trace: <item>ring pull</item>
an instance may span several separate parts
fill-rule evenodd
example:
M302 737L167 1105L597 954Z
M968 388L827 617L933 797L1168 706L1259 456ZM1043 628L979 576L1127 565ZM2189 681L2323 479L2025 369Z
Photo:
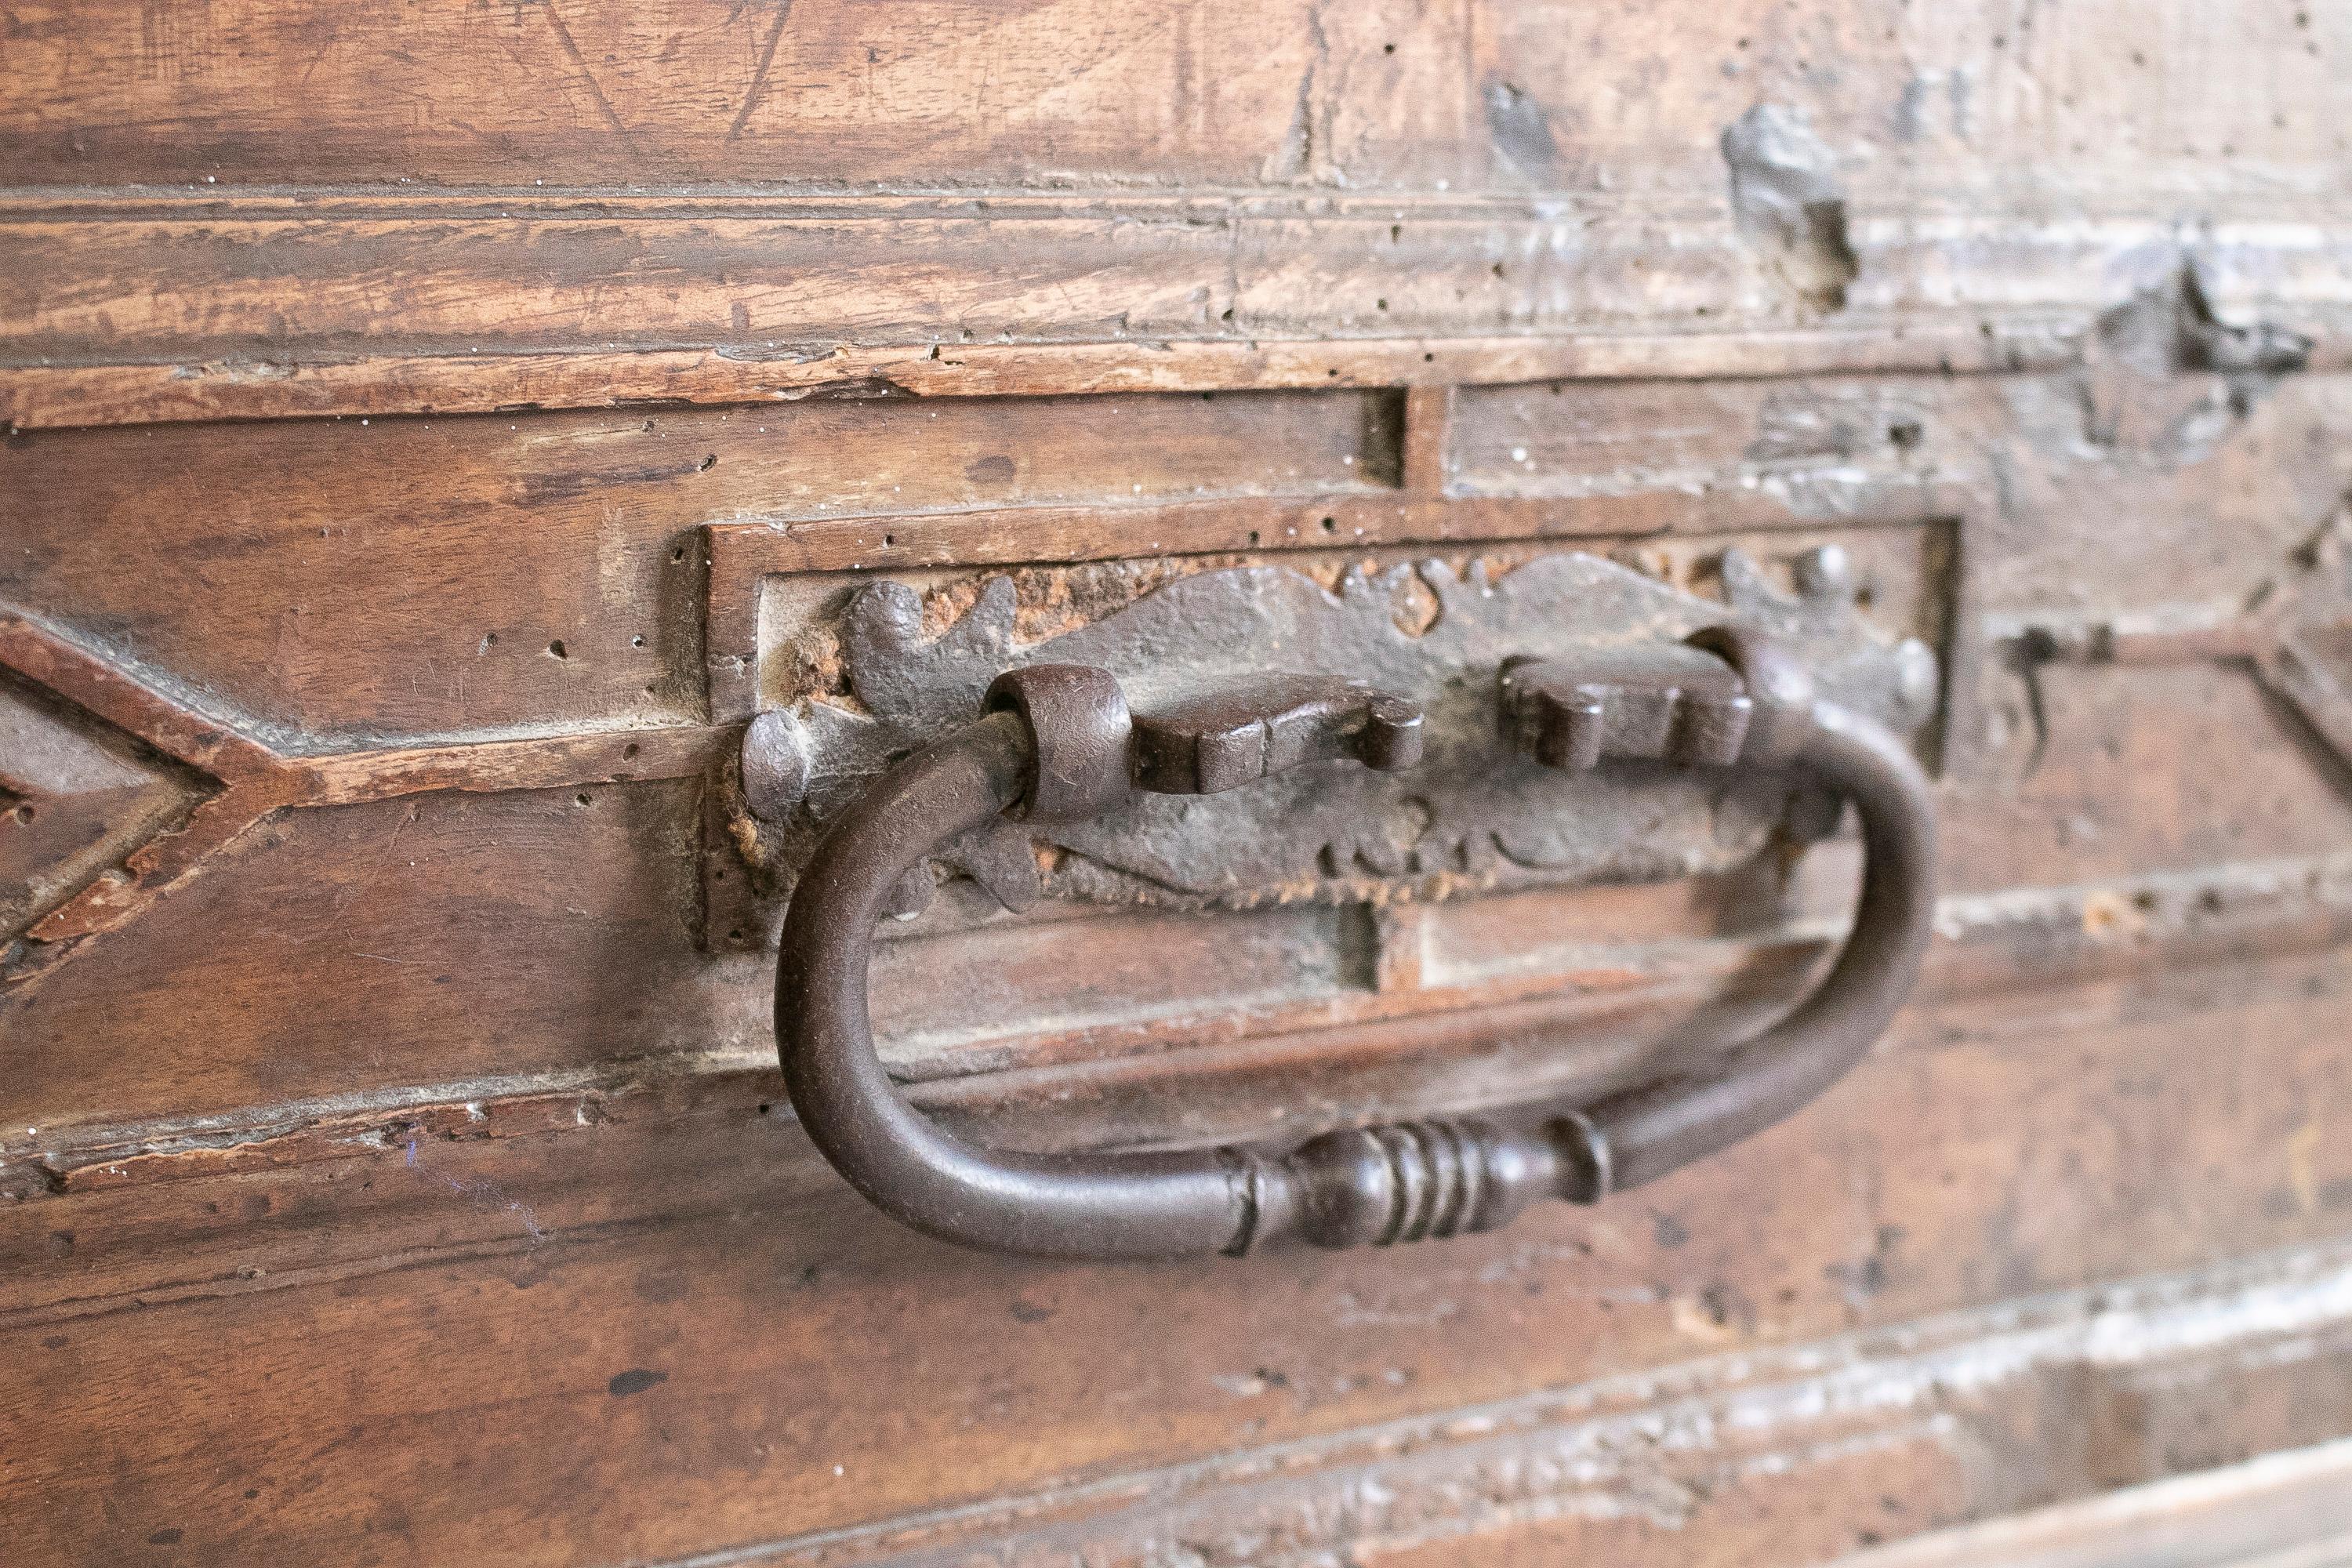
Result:
M1707 1067L1581 1107L1549 1099L1484 1113L1326 1131L1280 1156L1238 1147L1129 1154L1027 1152L988 1149L951 1135L909 1106L886 1074L872 1043L866 987L873 930L899 879L960 836L1006 812L1041 822L1086 820L1119 805L1136 793L1215 794L1309 762L1348 759L1387 772L1412 767L1422 754L1421 710L1406 699L1328 678L1284 677L1138 719L1108 671L1078 665L1034 665L997 678L982 718L886 773L832 826L803 874L784 921L775 1003L780 1057L794 1108L818 1150L866 1197L904 1224L963 1245L1040 1256L1105 1258L1238 1253L1283 1239L1346 1247L1492 1230L1546 1195L1586 1204L1662 1175L1783 1120L1824 1090L1864 1055L1909 991L1926 945L1933 910L1934 812L1928 782L1904 745L1878 723L1818 696L1805 669L1775 646L1738 627L1716 627L1673 644L1506 663L1498 678L1497 717L1506 742L1545 765L1576 771L1626 758L1714 768L1791 768L1854 804L1865 848L1854 926L1825 978L1790 1015Z

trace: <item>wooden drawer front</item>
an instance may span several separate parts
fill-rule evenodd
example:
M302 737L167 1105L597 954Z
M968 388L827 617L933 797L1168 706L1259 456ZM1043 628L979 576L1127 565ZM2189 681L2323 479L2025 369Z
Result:
M2352 950L2352 236L2343 171L2352 14L2329 5L1791 4L1213 5L1197 0L469 5L261 0L121 8L16 0L0 18L0 1559L34 1563L1415 1564L1604 1559L1795 1565L2352 1434L2352 1113L2341 1043ZM1426 638L1473 595L1587 571L1699 615L1785 601L1924 677L1902 740L1931 775L1940 833L1934 939L1911 1004L1851 1076L1796 1120L1639 1191L1426 1246L1113 1267L1026 1261L942 1247L885 1218L821 1159L782 1089L772 1009L782 910L834 797L763 817L743 787L749 726L811 708L896 729L858 766L929 737L859 693L859 605L904 611L903 657L993 665L1241 570ZM881 1059L919 1110L976 1142L1123 1156L1619 1090L1743 1042L1816 983L1855 900L1859 842L1806 835L1803 805L1677 775L1654 792L1586 793L1540 854L1418 796L1225 882L1087 842L1031 837L1034 908L952 870L877 944L870 985Z
M1843 1542L1881 1494L1906 1499L1885 1534L2153 1472L2164 1443L2101 1424L2208 1420L2198 1377L2231 1389L2225 1454L2332 1432L2304 1382L2329 1365L2338 1160L2329 1128L2347 810L2317 710L2180 602L2328 605L2333 525L2271 443L2323 451L2348 405L2333 378L2280 383L2194 462L2021 443L2020 413L2064 395L2060 375L1510 386L1442 396L1349 391L824 405L27 434L5 453L31 525L5 564L13 679L55 725L194 776L186 819L18 942L6 1001L11 1322L43 1421L96 1433L152 1485L43 1516L47 1550L154 1532L269 1557L404 1522L444 1553L680 1555L761 1540L793 1561L831 1531L967 1500L1035 1499L824 1547L867 1554L1018 1531L1135 1552L1169 1519L1315 1542L1416 1539L1469 1486L1512 1519L1578 1519L1666 1485L1725 1541L1789 1506L1819 1524L1770 1541L1789 1562ZM1406 1258L1284 1256L1182 1271L1018 1266L940 1249L867 1211L799 1142L773 1085L761 926L733 928L713 815L760 668L852 578L895 574L953 611L992 573L1064 616L1118 602L1122 561L1276 561L1306 572L1592 550L1705 594L1732 544L1776 573L1821 542L1847 549L1883 631L1930 638L1952 672L1938 734L1950 889L1923 1001L1857 1079L1798 1123L1641 1198ZM1206 913L1078 904L973 922L950 898L889 943L876 980L889 1056L937 1112L989 1138L1063 1147L1279 1132L1350 1115L1619 1080L1666 1040L1730 1037L1800 984L1844 905L1852 861L1831 845L1786 875L1749 863L1690 881ZM2180 1335L2268 1344L2264 1302L2303 1324L2294 1392L2176 1360ZM1843 1352L1873 1393L1846 1415L1802 1414L1821 1336L1931 1319L1932 1332ZM1296 1480L1188 1480L1126 1525L1126 1483L1175 1487L1173 1465L1304 1441ZM1703 1416L1764 1434L1638 1463L1612 1432ZM2066 1291L2270 1249L2273 1256L2113 1305ZM104 1468L29 1444L17 1494L72 1498ZM136 1397L145 1428L220 1456L204 1473L164 1467L116 1415ZM479 1471L428 1435L454 1416L517 1458ZM1592 1381L1729 1352L1748 1359L1658 1385ZM1325 1499L1378 1484L1394 1511L1328 1528ZM2063 1425L2012 1437L2050 1388L2088 1378ZM2131 394L2193 407L2212 384L2179 376ZM1935 1369L1964 1346L1990 1369L1962 1392ZM2088 1347L2119 1320L2137 1348L2112 1365Z

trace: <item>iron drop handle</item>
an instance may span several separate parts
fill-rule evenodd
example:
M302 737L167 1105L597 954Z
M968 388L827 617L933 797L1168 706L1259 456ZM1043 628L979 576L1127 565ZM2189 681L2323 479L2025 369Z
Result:
M1706 1067L1580 1107L1548 1100L1490 1112L1326 1131L1282 1156L1238 1147L1121 1154L1025 1152L988 1149L950 1134L904 1100L875 1053L866 1005L872 931L899 879L961 835L1008 811L1033 820L1084 820L1120 805L1136 790L1211 794L1307 761L1349 758L1383 770L1411 767L1420 757L1420 713L1410 702L1332 679L1279 678L1265 689L1139 721L1108 672L1083 666L1036 666L1007 672L990 689L984 716L883 775L830 829L801 877L783 926L775 1004L780 1057L793 1104L818 1150L875 1205L918 1230L970 1246L1030 1255L1104 1259L1232 1253L1289 1238L1331 1247L1386 1244L1494 1229L1546 1195L1586 1204L1656 1178L1784 1120L1859 1062L1909 992L1928 937L1933 909L1934 812L1929 783L1905 746L1878 723L1816 695L1807 671L1774 646L1727 626L1675 644L1504 667L1498 712L1505 739L1542 763L1574 771L1614 758L1795 769L1855 805L1866 857L1854 926L1822 983L1782 1019Z

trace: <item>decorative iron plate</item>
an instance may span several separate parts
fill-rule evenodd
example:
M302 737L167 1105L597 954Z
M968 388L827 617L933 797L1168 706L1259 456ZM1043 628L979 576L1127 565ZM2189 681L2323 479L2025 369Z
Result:
M1107 817L1071 826L999 825L968 838L948 860L1013 910L1049 896L1207 908L1293 900L1374 901L1537 881L1651 879L1706 870L1752 856L1790 815L1787 781L1628 763L1571 777L1515 757L1498 737L1495 677L1505 659L1671 640L1730 618L1755 623L1794 646L1831 695L1909 735L1922 731L1939 708L1938 659L1920 640L1886 638L1864 621L1841 551L1802 556L1789 594L1738 550L1722 556L1723 603L1700 598L1589 553L1545 553L1496 576L1476 562L1462 574L1440 560L1344 574L1334 591L1289 566L1245 565L1179 575L1121 607L1059 634L1024 642L1013 579L986 578L958 619L927 633L923 595L906 583L875 581L853 597L837 626L841 686L759 716L747 741L752 809L738 805L732 835L766 895L782 895L827 822L888 763L971 719L998 672L1032 662L1084 663L1114 671L1139 715L1276 674L1344 677L1421 703L1428 716L1425 762L1405 774L1322 763L1216 796L1143 796Z

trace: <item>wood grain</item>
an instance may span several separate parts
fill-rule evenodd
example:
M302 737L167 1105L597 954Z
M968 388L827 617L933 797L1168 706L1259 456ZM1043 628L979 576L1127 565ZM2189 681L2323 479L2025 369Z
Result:
M2341 1441L2269 1455L2248 1462L1927 1536L1854 1557L1852 1568L1935 1568L1961 1563L1997 1568L2101 1568L2161 1558L2187 1568L2254 1568L2273 1563L2330 1568L2352 1557L2352 1443Z
M754 399L881 386L1072 392L1141 375L1186 386L1406 379L1452 340L1504 343L1514 375L1738 374L1745 368L2023 369L2063 360L2103 314L2194 276L2236 323L2302 331L2300 357L2342 365L2352 303L2339 281L2352 219L2335 217L2288 236L2252 219L2217 225L2192 253L2175 244L2168 220L2137 213L2032 229L1921 221L1899 209L1848 230L1858 278L1823 336L1805 331L1812 312L1724 210L1602 208L1570 225L1517 205L1323 202L1295 216L1212 204L990 204L987 212L913 210L892 199L630 210L627 201L448 205L417 198L382 210L325 206L0 210L0 384L16 426L149 417L257 413L418 411L672 397ZM402 291L396 279L429 268L437 287ZM1113 344L1132 369L1105 369Z
M5 1444L9 1495L58 1500L18 1527L26 1550L71 1558L173 1529L193 1560L316 1554L367 1539L385 1559L660 1560L726 1544L867 1559L963 1529L991 1535L1152 1495L1137 1476L1234 1446L1263 1455L1305 1438L1331 1443L1332 1486L1386 1423L1556 1389L1546 1421L1587 1422L1710 1385L1609 1381L1619 1371L1903 1324L1926 1314L2329 1237L2341 1230L2336 1053L2317 1021L2341 1005L2345 960L2330 955L1954 1004L1928 1010L1813 1116L1673 1181L1633 1212L1549 1210L1511 1233L1403 1254L1277 1256L1202 1270L1055 1268L961 1255L904 1235L814 1166L787 1129L750 1109L528 1140L396 1135L340 1167L121 1189L4 1207L16 1302L49 1301L6 1330L25 1382L4 1411L49 1436ZM2219 1426L2166 1426L2138 1390L2189 1387L2192 1344L2211 1346L2217 1394L2281 1331L2302 1350L2272 1363L2290 1383L2339 1378L2343 1287L2291 1261L2200 1335L2197 1282L2155 1289L2179 1319L2114 1319L2127 1292L2084 1309L2088 1343L2137 1346L2067 1382L2063 1349L1993 1351L2021 1309L1937 1331L1957 1366L2012 1364L1957 1407L1927 1393L1957 1374L1903 1369L1917 1334L1859 1341L1855 1389L1916 1387L1846 1434L1920 1432L1924 1509L1861 1515L1822 1428L1751 1417L1761 1454L1792 1443L1822 1529L1889 1533L2153 1473L2170 1463L2141 1433L2197 1430L2225 1450L2328 1436L2342 1403L2266 1404L2239 1382L2240 1413ZM1509 1455L1587 1440L1474 1414L1449 1442L1516 1439L1459 1458L1461 1485L1496 1486ZM1013 1516L960 1513L832 1542L826 1531L910 1510L1030 1496ZM1790 1406L1819 1408L1819 1352L1794 1359ZM1390 1516L1342 1514L1325 1543L1380 1536ZM1198 1506L1246 1503L1220 1480ZM2158 1426L2101 1426L2136 1409ZM567 1443L530 1441L552 1421Z
M446 355L389 354L314 362L271 357L146 364L0 365L0 426L18 429L219 419L486 412L671 404L788 403L832 395L985 396L1462 384L1571 377L1749 375L2060 368L2078 359L2080 331L2066 321L1969 320L1950 324L1907 321L1900 331L1869 328L1528 337L1272 341L1156 341L1115 344L965 344L833 351L782 358L715 349Z
M1822 136L1884 143L1890 184L1926 170L1973 175L2018 199L2053 162L2068 172L2117 171L2146 181L2228 154L2301 172L2324 172L2347 101L2339 63L2352 38L2335 14L2263 6L2219 14L2173 0L2154 15L2119 0L2084 5L2019 39L1997 12L1968 5L1928 16L1889 0L1832 9L1670 0L1628 18L1501 0L1426 8L1387 1L1339 15L1290 0L1242 16L1192 0L1045 0L982 12L927 2L881 25L844 0L753 5L715 19L673 0L607 15L576 5L485 13L451 0L355 11L320 0L240 0L169 22L79 12L58 0L14 0L12 88L0 123L25 185L546 184L979 188L1036 185L1606 190L1634 172L1678 187L1715 184L1715 133L1759 100L1803 100Z
M1615 1560L1779 1568L2345 1435L2352 1426L2352 1159L2340 1026L2352 976L2352 631L2315 623L2286 691L2263 616L2337 567L2352 488L2352 17L2336 6L2149 0L2000 5L1118 0L751 0L736 5L229 0L127 7L0 0L0 679L185 784L185 816L131 824L0 957L0 1558L71 1563L1427 1566ZM825 661L761 673L783 625L888 572L945 606L998 571L1036 588L1261 558L1326 574L1426 553L1504 566L1568 541L1702 594L1736 542L1783 574L1807 546L1843 546L1875 624L1939 650L1944 895L1924 985L1873 1058L1804 1117L1639 1195L1442 1246L1128 1270L1044 1266L950 1252L884 1220L816 1158L774 1077L766 904L723 836L738 722ZM1780 1010L1818 968L1853 894L1851 842L1694 880L1203 916L1073 905L1012 918L957 882L880 944L873 981L887 1062L922 1110L970 1136L1044 1151L1288 1139L1339 1122L1609 1089L1701 1062Z
M0 601L78 630L94 645L204 691L217 711L298 751L699 720L702 563L692 531L713 518L942 510L1016 498L1039 502L1147 500L1214 493L1360 491L1381 427L1368 393L1281 395L1098 400L795 405L783 408L273 425L231 440L201 427L23 436L0 451L18 546L0 561ZM162 504L183 520L168 532L152 525Z

